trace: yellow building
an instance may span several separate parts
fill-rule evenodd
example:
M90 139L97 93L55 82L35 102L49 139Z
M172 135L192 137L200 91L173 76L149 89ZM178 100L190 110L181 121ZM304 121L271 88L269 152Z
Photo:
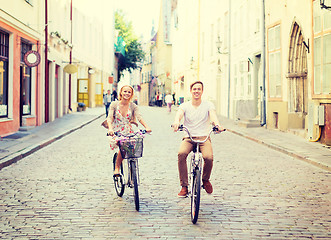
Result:
M287 1L280 4L270 0L265 4L266 44L266 64L267 98L267 124L268 128L279 129L283 131L289 131L297 133L312 140L319 140L320 135L322 135L321 141L331 145L331 134L330 130L331 112L331 84L330 77L331 63L330 59L331 53L330 43L331 39L331 12L321 8L320 1L314 0L305 0Z

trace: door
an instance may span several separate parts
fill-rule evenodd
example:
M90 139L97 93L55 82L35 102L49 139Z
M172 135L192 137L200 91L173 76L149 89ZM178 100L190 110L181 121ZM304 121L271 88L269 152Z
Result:
M77 102L80 102L85 104L87 108L89 105L88 88L89 83L89 79L78 79L78 87Z

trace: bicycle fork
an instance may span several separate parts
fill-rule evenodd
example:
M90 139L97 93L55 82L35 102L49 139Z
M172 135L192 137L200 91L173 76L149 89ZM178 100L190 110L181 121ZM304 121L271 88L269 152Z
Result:
M197 146L197 150L193 155L191 159L190 170L190 176L189 174L190 179L189 180L191 188L193 185L194 176L195 176L197 171L199 170L201 173L202 160L201 162L202 156L202 154L198 151L198 147ZM190 187L189 190L189 194L192 194L191 189Z

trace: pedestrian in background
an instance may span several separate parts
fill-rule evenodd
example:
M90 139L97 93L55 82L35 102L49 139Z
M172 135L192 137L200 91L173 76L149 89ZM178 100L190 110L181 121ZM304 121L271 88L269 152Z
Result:
M159 106L162 107L163 105L163 95L164 94L160 93L159 98Z
M117 99L117 93L115 89L116 88L113 88L112 97L112 101L116 101Z
M167 105L167 110L170 114L171 111L171 109L173 102L173 98L171 94L170 93L167 93L166 97L165 95L165 102Z
M160 95L159 91L156 96L156 106L159 106L159 101Z
M106 95L105 93L103 96L103 102L105 106L106 112L106 118L108 115L108 110L110 105L112 101L112 98L110 90L108 90Z
M113 134L115 132L119 132L122 134L126 135L134 132L132 126L132 124L138 125L136 121L137 120L143 125L147 132L151 132L151 130L143 119L139 112L138 106L132 102L134 94L134 90L130 85L125 85L120 89L119 96L119 101L113 101L109 108L109 114L107 118L108 134L112 137L110 141L110 148L113 150L118 147L118 142L119 138ZM114 175L118 175L120 174L119 170L123 159L119 150L115 166Z

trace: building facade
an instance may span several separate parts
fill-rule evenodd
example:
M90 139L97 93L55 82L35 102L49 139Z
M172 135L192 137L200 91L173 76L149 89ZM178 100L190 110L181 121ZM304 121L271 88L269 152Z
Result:
M266 6L265 10L266 18L266 58L267 62L266 75L268 84L267 103L267 127L297 133L307 138L312 141L320 141L327 144L331 144L330 127L330 118L331 82L329 73L331 69L329 58L331 51L329 42L331 30L331 11L322 8L319 1L304 0L306 1L285 1L281 4L277 6L271 1L266 1Z
M88 1L82 1L78 4L73 4L71 0L59 0L45 1L39 0L29 1L14 0L2 2L0 12L0 37L1 41L0 64L0 136L4 136L52 121L66 114L77 110L77 102L83 102L89 107L94 107L102 104L102 92L103 86L110 86L110 78L114 71L114 16L108 12L113 13L113 9L108 1L102 1L99 7L98 13L105 18L101 20L90 14ZM78 70L70 73L65 69L71 64ZM80 84L80 79L87 80Z
M4 136L17 131L21 128L40 125L43 121L43 113L42 106L43 96L42 91L43 85L42 80L43 62L41 58L43 49L41 30L44 26L39 17L41 8L36 0L37 5L32 5L26 1L12 0L14 1L5 1L1 3L0 20L0 43L1 47L0 56L0 135ZM32 60L28 63L26 54L32 51L36 51L31 56Z

